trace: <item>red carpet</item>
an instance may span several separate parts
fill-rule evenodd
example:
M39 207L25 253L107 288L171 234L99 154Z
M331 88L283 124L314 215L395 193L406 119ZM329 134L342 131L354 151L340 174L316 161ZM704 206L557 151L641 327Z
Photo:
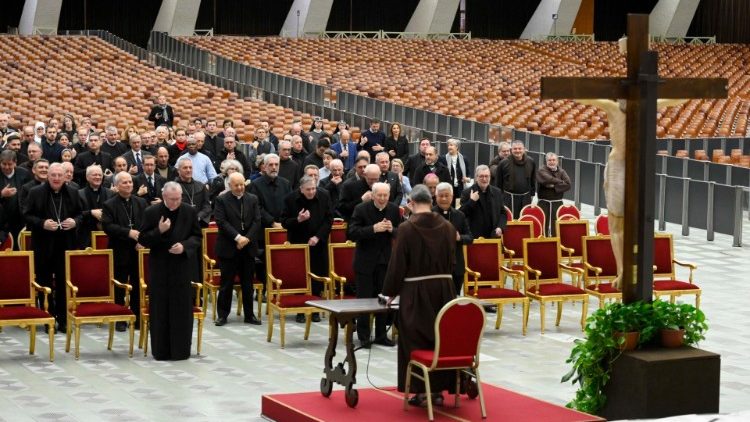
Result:
M262 398L262 416L278 422L327 421L365 422L406 421L427 421L427 410L410 406L407 412L402 409L402 395L392 387L384 391L370 388L359 390L359 401L357 407L353 409L346 406L343 389L334 390L330 398L325 398L318 391L301 393L265 395ZM603 419L536 399L485 383L483 387L488 421L536 422L547 421L563 422L570 421L603 421ZM482 421L478 398L472 401L461 395L460 408L453 408L453 396L445 396L444 407L435 407L435 421Z

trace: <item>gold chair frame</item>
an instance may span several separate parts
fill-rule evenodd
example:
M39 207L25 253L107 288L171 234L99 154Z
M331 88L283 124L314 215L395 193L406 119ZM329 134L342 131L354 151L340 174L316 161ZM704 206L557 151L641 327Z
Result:
M693 279L694 271L698 268L696 264L684 261L680 261L674 258L674 244L672 234L666 233L656 233L654 236L655 239L668 239L669 243L671 268L670 272L657 273L655 267L653 276L654 281L665 280L675 280L676 276L675 265L689 269L689 277L688 281L691 285L695 285ZM691 295L695 295L695 304L696 308L700 308L700 302L702 291L699 287L695 289L662 290L658 291L654 289L653 294L657 299L661 296L669 296L671 304L675 302L675 298L684 294Z

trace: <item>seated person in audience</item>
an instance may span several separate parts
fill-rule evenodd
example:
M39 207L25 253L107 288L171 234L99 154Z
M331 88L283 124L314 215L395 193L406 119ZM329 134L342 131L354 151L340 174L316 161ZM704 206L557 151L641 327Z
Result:
M500 238L506 225L507 219L504 207L504 196L502 190L490 184L490 177L489 166L481 165L475 169L475 180L472 186L465 189L461 195L461 206L460 211L464 213L469 223L470 232L476 237L493 238Z
M127 152L128 148L124 143L120 142L119 135L116 126L107 126L105 133L105 139L101 146L102 152L108 153L113 159L120 156Z
M147 120L154 122L154 127L157 128L162 125L171 126L174 124L174 112L172 107L167 102L166 95L158 95L156 104L152 108Z
M333 219L329 196L323 189L317 189L317 180L313 177L305 175L301 178L298 191L293 192L284 199L284 210L281 217L282 226L287 229L288 241L293 244L309 244L310 262L310 271L317 275L328 274L328 237L332 224ZM324 285L320 282L312 281L312 293L318 296L322 294ZM317 312L312 315L313 322L320 322L320 317ZM304 315L298 313L296 322L305 322Z

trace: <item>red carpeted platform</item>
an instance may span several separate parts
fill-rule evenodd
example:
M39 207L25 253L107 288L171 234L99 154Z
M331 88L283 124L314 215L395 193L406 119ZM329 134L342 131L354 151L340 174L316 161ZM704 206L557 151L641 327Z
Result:
M265 395L262 398L262 416L280 422L326 421L367 422L402 421L427 421L427 409L411 407L405 412L402 406L402 395L393 388L382 390L369 388L359 390L359 401L356 408L350 408L345 404L343 389L335 390L329 398L324 398L318 391L301 393ZM487 412L487 421L537 422L548 421L562 422L571 421L603 421L604 419L556 405L485 383L483 387ZM435 421L482 421L478 399L471 400L461 395L460 408L453 408L453 397L445 396L445 406L435 408Z

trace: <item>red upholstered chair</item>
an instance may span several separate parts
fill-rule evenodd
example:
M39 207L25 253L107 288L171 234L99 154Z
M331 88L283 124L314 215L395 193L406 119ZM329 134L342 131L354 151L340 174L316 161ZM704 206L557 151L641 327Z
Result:
M138 253L140 289L140 323L139 348L143 348L144 356L147 356L148 346L149 324L149 304L148 287L150 279L149 262L150 249L140 249ZM202 334L205 318L205 314L200 305L201 291L202 287L202 283L191 282L192 286L196 289L195 302L193 308L193 318L198 321L197 340L197 354L200 355L202 342Z
M347 228L348 226L346 222L342 222L338 223L334 222L334 224L332 225L328 240L329 244L336 243L347 243Z
M507 222L509 222L513 221L513 214L511 210L506 206L504 206L504 210L506 215Z
M466 270L464 274L464 294L478 299L487 302L497 305L497 316L494 329L499 329L503 314L503 305L520 303L523 309L522 318L522 334L526 334L529 304L529 299L520 290L520 278L524 277L521 271L513 270L503 265L502 243L501 239L490 239L478 238L471 244L463 245L466 264ZM504 288L504 282L507 275L511 276L513 280L513 285L511 289Z
M85 250L65 251L67 307L68 320L66 342L66 353L70 350L71 335L75 330L75 359L79 359L80 329L82 324L109 324L109 331L108 350L112 349L115 322L127 322L129 329L130 347L128 356L132 357L134 336L134 324L136 317L130 309L129 305L131 286L120 282L114 279L112 249L96 250L88 248ZM125 289L125 305L115 304L114 297L114 287Z
M107 234L103 231L91 231L91 247L95 250L100 250L108 248L108 239Z
M533 215L527 214L528 215L523 215L517 220L522 222L524 221L532 223L533 233L533 237L538 238L544 235L543 227L543 222Z
M33 251L32 243L31 232L27 230L21 230L18 235L18 240L19 250L24 251Z
M671 234L660 233L654 235L654 273L653 292L656 298L667 295L670 296L670 302L674 303L676 297L684 294L695 295L695 306L699 308L700 302L701 289L693 282L693 272L697 269L697 265L691 263L678 261L674 258L673 239ZM689 277L688 281L684 281L677 279L675 268L675 264L689 269Z
M608 220L608 216L604 214L600 214L596 219L595 224L596 234L601 235L610 235L609 231Z
M30 341L29 353L34 355L35 349L36 331L37 325L46 325L48 329L50 362L54 360L54 318L48 311L48 296L51 292L51 288L38 285L35 281L33 258L33 252L27 251L14 252L8 251L0 253L0 328L10 326L29 327ZM43 293L44 309L36 308L36 298L37 292Z
M583 238L584 282L584 289L588 294L596 297L599 301L599 309L603 308L606 300L615 300L620 301L622 298L622 292L611 283L617 276L617 265L612 248L610 236L586 236Z
M287 237L287 233L286 229L280 228L265 228L265 245L279 245L283 244L288 241Z
M304 340L308 339L309 335L312 312L318 312L317 308L307 305L306 301L321 299L311 293L311 279L322 282L324 286L331 283L327 277L321 277L310 272L308 245L288 244L281 245L266 245L267 260L266 264L267 268L268 322L268 329L267 342L272 341L274 312L279 313L280 323L281 347L284 348L285 342L285 320L287 314L303 313L306 317L306 322Z
M329 254L330 284L327 288L327 299L349 299L357 297L352 295L346 295L344 289L347 283L356 285L356 275L353 266L353 262L356 244L350 241L343 243L329 243Z
M14 246L14 240L12 235L8 234L5 240L1 243L0 244L0 251L12 251Z
M566 264L572 267L584 269L583 260L583 237L589 236L589 224L588 220L568 220L562 221L558 220L556 223L556 231L557 235L560 239L561 247L563 253L567 259Z
M212 319L216 321L217 293L221 285L221 276L218 264L218 258L215 254L215 246L218 233L218 228L210 228L202 228L202 251L203 257L202 262L203 290L203 309L206 314L209 301L209 297L212 305ZM234 283L234 287L237 297L237 316L241 315L242 305L242 293L239 277L235 277ZM259 297L259 310L261 301ZM263 285L258 285L261 290ZM252 287L256 288L255 283Z
M546 217L542 208L535 204L531 204L524 206L521 210L520 214L519 219L524 216L529 215L534 216L541 224L542 228L546 227ZM544 233L544 230L541 231Z
M558 208L556 215L558 221L573 220L578 220L581 218L580 211L576 206L572 205L563 205Z
M583 289L563 282L562 276L565 271L575 279L581 271L561 263L561 253L559 238L540 238L538 239L524 239L524 263L525 277L524 290L527 296L540 302L541 330L543 335L545 328L545 309L547 301L557 303L557 311L556 326L559 326L562 313L562 306L565 301L582 301L581 329L584 330L588 301L588 295Z
M459 407L459 385L462 372L467 375L476 379L481 412L483 418L487 418L479 370L480 344L484 328L485 314L482 304L474 298L460 297L446 303L438 314L435 323L435 350L422 349L412 350L407 370L404 397L404 410L408 409L408 398L412 376L423 380L426 388L427 407L429 420L433 420L433 410L429 377L430 372L439 371L455 371L456 381L455 407ZM416 367L421 370L421 375L415 371Z
M513 270L519 271L523 271L523 240L529 238L533 238L533 223L529 221L509 221L503 231L502 242L504 256L507 256L507 267Z

